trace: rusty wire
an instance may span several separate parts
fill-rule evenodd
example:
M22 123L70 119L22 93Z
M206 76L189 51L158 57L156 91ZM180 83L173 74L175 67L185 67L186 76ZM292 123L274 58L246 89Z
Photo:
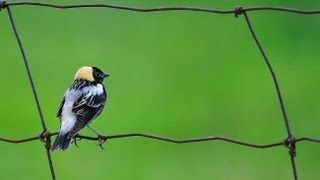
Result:
M40 118L41 123L43 128L42 134L40 136L42 141L45 142L45 147L49 165L52 177L52 179L55 179L55 172L53 166L50 149L51 145L51 141L50 136L47 136L48 130L46 126L44 117L42 111L36 88L32 78L32 76L27 57L24 50L21 39L20 39L15 23L12 13L9 6L7 7L8 13L8 15L13 28L14 33L18 43L22 56L22 58L24 62L28 77L36 104Z
M234 9L230 9L224 10L208 8L188 7L167 7L145 8L141 8L109 4L82 4L62 5L37 2L12 2L8 3L2 0L0 0L0 9L7 9L10 21L22 55L26 70L38 111L43 130L38 136L21 139L0 138L0 141L11 143L24 143L38 140L44 142L51 173L52 179L56 179L54 168L51 157L50 151L51 141L51 137L57 135L59 132L50 133L46 126L44 117L41 108L40 102L37 95L37 91L34 83L26 54L23 48L22 42L19 36L10 7L13 6L35 6L60 9L83 8L105 8L132 11L145 13L150 12L173 11L193 11L220 14L233 14L237 17L243 15L248 26L250 32L258 48L261 53L266 64L271 74L279 101L288 137L281 141L268 144L256 144L224 137L214 136L196 138L179 140L165 137L142 133L133 133L102 136L103 140L107 140L134 137L140 137L178 144L191 143L210 141L222 141L248 147L262 149L283 146L289 149L289 153L291 162L294 180L298 180L297 168L295 163L296 149L296 144L299 142L306 141L316 143L320 143L320 139L318 139L307 137L295 138L290 128L290 125L278 80L275 72L269 59L266 54L264 49L260 42L247 13L251 11L276 11L309 15L316 14L320 14L320 10L302 10L283 7L270 7L266 6L252 7L244 8L246 7L237 7ZM75 139L83 139L96 141L100 138L81 135L77 135Z

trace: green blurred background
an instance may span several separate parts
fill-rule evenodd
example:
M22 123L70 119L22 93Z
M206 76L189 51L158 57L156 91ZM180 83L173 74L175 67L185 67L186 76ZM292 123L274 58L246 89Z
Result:
M233 14L227 15L193 12L162 12L145 14L111 9L82 9L60 10L47 8L24 6L17 6L12 9L30 64L47 124L51 131L58 131L59 121L55 116L61 99L65 91L73 82L74 73L80 66L95 65L112 75L105 82L109 97L105 112L92 124L95 128L107 135L135 132L147 133L180 139L208 136L222 136L254 143L265 144L281 141L286 138L286 132L274 86L269 72L242 16L235 18ZM180 145L138 138L111 140L104 145L105 151L100 150L96 142L83 140L79 142L80 148L73 146L66 152L56 152L52 153L57 179L87 179L182 180L241 179L246 180L293 179L292 171L287 149L280 147L269 149L254 149L217 141ZM320 15L302 15L279 12L260 12L249 12L254 27L278 75L293 132L298 137L304 136L319 137L320 115L320 84L318 80L320 73L319 49ZM0 92L1 125L0 132L1 137L19 138L37 135L41 132L41 126L19 49L5 9L0 12L1 85ZM51 179L43 143L36 141L17 145L0 142L0 179ZM147 1L112 0L108 1L53 1L57 3L108 3L140 7L177 6L192 6L210 8L232 9L240 4L246 7L259 5L282 6L304 9L319 9L320 2L312 1L275 1L268 0L211 2L197 1ZM301 141L298 145L296 163L300 180L320 179L319 164L320 145ZM82 134L94 136L90 130L83 130Z

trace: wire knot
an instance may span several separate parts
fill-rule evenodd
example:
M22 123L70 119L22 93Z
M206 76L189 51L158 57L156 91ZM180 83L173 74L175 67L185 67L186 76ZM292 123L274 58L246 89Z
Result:
M244 10L243 7L239 6L240 7L236 7L234 11L235 17L238 18L238 16L243 14Z
M44 130L39 136L40 141L44 142L45 143L45 147L48 151L51 147L51 135L52 135L50 131L46 130Z
M294 136L292 135L290 135L285 141L284 139L284 143L283 141L285 148L286 146L289 150L289 154L293 157L297 156L296 155L296 147L295 143L296 145L296 140Z
M6 1L2 0L0 0L0 12L3 8L4 10L7 6Z

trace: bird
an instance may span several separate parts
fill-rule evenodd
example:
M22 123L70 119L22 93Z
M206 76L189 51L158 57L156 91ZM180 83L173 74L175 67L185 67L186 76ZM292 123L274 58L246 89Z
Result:
M104 85L102 84L104 79L110 75L104 72L98 68L93 66L84 66L79 68L75 75L74 81L70 88L67 89L61 102L56 116L60 119L60 131L51 147L51 151L57 150L59 149L64 151L68 149L70 145L73 138L78 135L80 131L86 127L88 127L95 132L98 136L100 142L102 135L88 125L100 115L104 108L107 98L107 94ZM102 147L100 143L101 149Z

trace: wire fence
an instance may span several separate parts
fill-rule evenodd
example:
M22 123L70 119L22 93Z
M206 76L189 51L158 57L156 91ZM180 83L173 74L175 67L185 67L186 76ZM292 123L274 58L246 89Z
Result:
M295 138L291 130L290 125L282 95L280 86L278 82L276 74L269 59L266 54L264 49L260 42L251 22L247 12L254 11L280 11L288 13L294 13L307 15L320 14L320 10L303 10L281 7L270 7L266 6L243 8L245 7L237 7L234 9L226 10L192 7L168 7L146 8L141 8L107 4L85 4L63 5L35 2L12 2L7 3L6 1L0 0L0 9L7 9L8 15L20 49L35 101L42 126L41 134L36 136L17 140L6 138L0 138L0 141L11 143L23 143L40 140L44 143L52 179L55 180L56 178L53 162L52 161L50 149L51 145L51 137L56 136L58 132L51 133L47 127L45 122L37 92L32 76L32 72L28 64L28 60L14 20L13 14L11 10L11 6L35 6L60 9L83 8L105 8L132 11L144 13L166 11L193 11L218 14L225 14L227 15L234 14L236 18L243 15L248 26L248 28L261 53L266 64L271 74L275 87L288 136L283 140L269 144L256 144L224 137L214 136L196 138L179 140L155 135L140 133L134 133L111 135L102 137L104 141L114 139L134 137L140 137L178 144L202 142L207 141L222 141L248 147L264 149L271 148L279 146L283 146L289 149L289 154L292 168L293 178L298 180L298 174L295 162L296 150L296 146L298 142L307 141L315 143L320 143L320 139L305 137ZM77 135L75 139L75 144L77 139L83 139L96 141L100 138L81 135Z

